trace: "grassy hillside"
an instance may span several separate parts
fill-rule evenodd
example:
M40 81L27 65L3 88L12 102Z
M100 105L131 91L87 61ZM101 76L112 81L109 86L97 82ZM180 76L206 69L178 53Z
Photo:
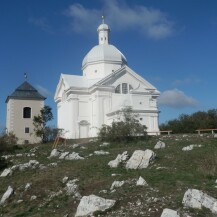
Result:
M213 217L214 215L208 210L183 209L182 200L184 194L187 189L192 188L204 191L211 196L217 198L217 183L215 183L217 176L217 138L202 136L181 135L179 136L173 135L169 136L153 137L147 140L130 143L112 143L105 147L101 147L99 142L84 142L74 149L73 145L79 141L68 141L67 146L61 145L57 148L63 151L76 152L86 158L83 160L61 160L57 158L47 159L52 149L52 144L45 144L26 146L16 150L9 159L10 161L10 166L23 163L27 163L31 159L37 160L41 164L45 166L44 168L28 169L22 171L16 170L12 175L7 177L0 177L0 199L9 185L16 191L0 209L0 216L9 217L19 217L30 216L34 217L45 216L74 216L79 202L77 198L67 195L64 189L66 184L62 183L62 179L66 176L71 180L78 179L78 190L82 196L93 194L109 199L113 199L117 200L116 205L110 210L105 213L99 213L95 215L114 217L122 216L131 217L131 216L156 217L160 216L164 208L179 210L184 213L188 213L193 217ZM117 168L111 168L107 165L109 161L115 159L117 155L127 151L131 155L134 151L139 149L143 150L150 149L156 153L156 158L153 163L147 169L133 170L126 170L123 164ZM117 188L115 192L111 193L110 188L114 180L120 181L124 180L128 182L121 187ZM154 146L160 138L166 145L165 149L154 150ZM140 175L147 181L148 186L136 186L135 182L137 181ZM182 148L192 144L201 144L203 147L196 147L190 151L182 151ZM109 151L110 155L90 155L97 150ZM25 191L25 187L27 183L31 183L31 188ZM56 167L49 164L54 162L58 163ZM37 197L35 200L30 200L33 195ZM55 196L51 196L52 194L63 191ZM17 154L24 154L21 156L14 156ZM32 153L36 156L27 156ZM111 175L116 173L116 177Z

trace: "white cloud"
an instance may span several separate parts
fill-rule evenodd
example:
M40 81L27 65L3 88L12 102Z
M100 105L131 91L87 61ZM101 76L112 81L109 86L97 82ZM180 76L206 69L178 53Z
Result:
M47 19L48 18L42 17L38 18L32 17L30 17L28 21L30 21L28 22L36 26L37 27L41 28L42 30L46 32L53 33L53 32L52 28Z
M99 20L101 16L103 10L106 17L106 23L109 23L112 27L112 29L119 30L137 30L142 33L149 37L157 39L164 38L172 35L174 30L174 23L168 19L168 16L164 13L157 9L150 8L140 5L129 7L123 0L120 5L117 0L111 0L109 1L104 1L104 9L89 9L84 7L80 4L73 4L70 6L65 14L72 18L72 27L74 31L79 32L85 32L89 31L93 29L93 25L99 24Z
M167 90L162 93L158 99L159 106L160 105L164 105L175 108L193 107L197 106L198 102L194 99L191 97L185 95L184 92L181 91L177 89L172 89L174 90Z
M173 80L173 85L176 86L180 85L184 85L197 84L201 82L202 81L198 78L187 78L183 79L178 79L174 81Z
M41 95L45 97L51 96L52 95L50 91L43 87L39 85L36 85L36 88Z

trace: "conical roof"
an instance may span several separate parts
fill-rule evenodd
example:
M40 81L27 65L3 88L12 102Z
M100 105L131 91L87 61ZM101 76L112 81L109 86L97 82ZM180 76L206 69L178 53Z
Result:
M21 99L38 100L45 100L46 98L39 93L33 86L26 81L24 82L17 88L16 89L12 94L7 97L6 102L7 103L9 99Z

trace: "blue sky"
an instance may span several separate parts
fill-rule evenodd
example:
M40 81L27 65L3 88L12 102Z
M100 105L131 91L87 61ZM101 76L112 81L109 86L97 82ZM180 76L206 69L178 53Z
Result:
M55 118L51 124L56 125L56 106L53 99L54 93L61 73L81 75L81 63L86 54L98 41L96 29L101 22L101 15L104 14L106 18L106 23L111 27L110 42L118 48L127 58L129 67L153 84L162 93L159 99L160 123L176 118L181 114L190 114L197 111L217 108L217 101L215 95L217 91L217 0L142 0L111 0L107 1L101 0L66 0L62 1L56 0L19 0L0 0L0 71L1 75L0 98L0 127L5 126L6 112L5 98L10 94L24 81L24 73L28 73L28 81L37 88L47 97L46 104L52 107Z

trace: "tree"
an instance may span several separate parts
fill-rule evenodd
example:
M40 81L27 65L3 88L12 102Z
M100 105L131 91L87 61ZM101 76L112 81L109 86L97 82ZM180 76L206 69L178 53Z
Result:
M47 122L51 121L53 119L52 108L48 106L44 106L40 111L40 114L36 116L34 116L33 121L35 135L38 137L40 137L42 142L45 143L48 141L48 133L47 135L48 130L46 130L50 127L47 127Z
M99 139L103 140L104 141L113 141L130 140L134 138L138 138L140 136L146 136L146 126L142 125L139 121L138 119L138 115L134 113L131 107L126 107L121 110L119 114L118 121L114 121L111 125L103 125L100 129L98 135Z

